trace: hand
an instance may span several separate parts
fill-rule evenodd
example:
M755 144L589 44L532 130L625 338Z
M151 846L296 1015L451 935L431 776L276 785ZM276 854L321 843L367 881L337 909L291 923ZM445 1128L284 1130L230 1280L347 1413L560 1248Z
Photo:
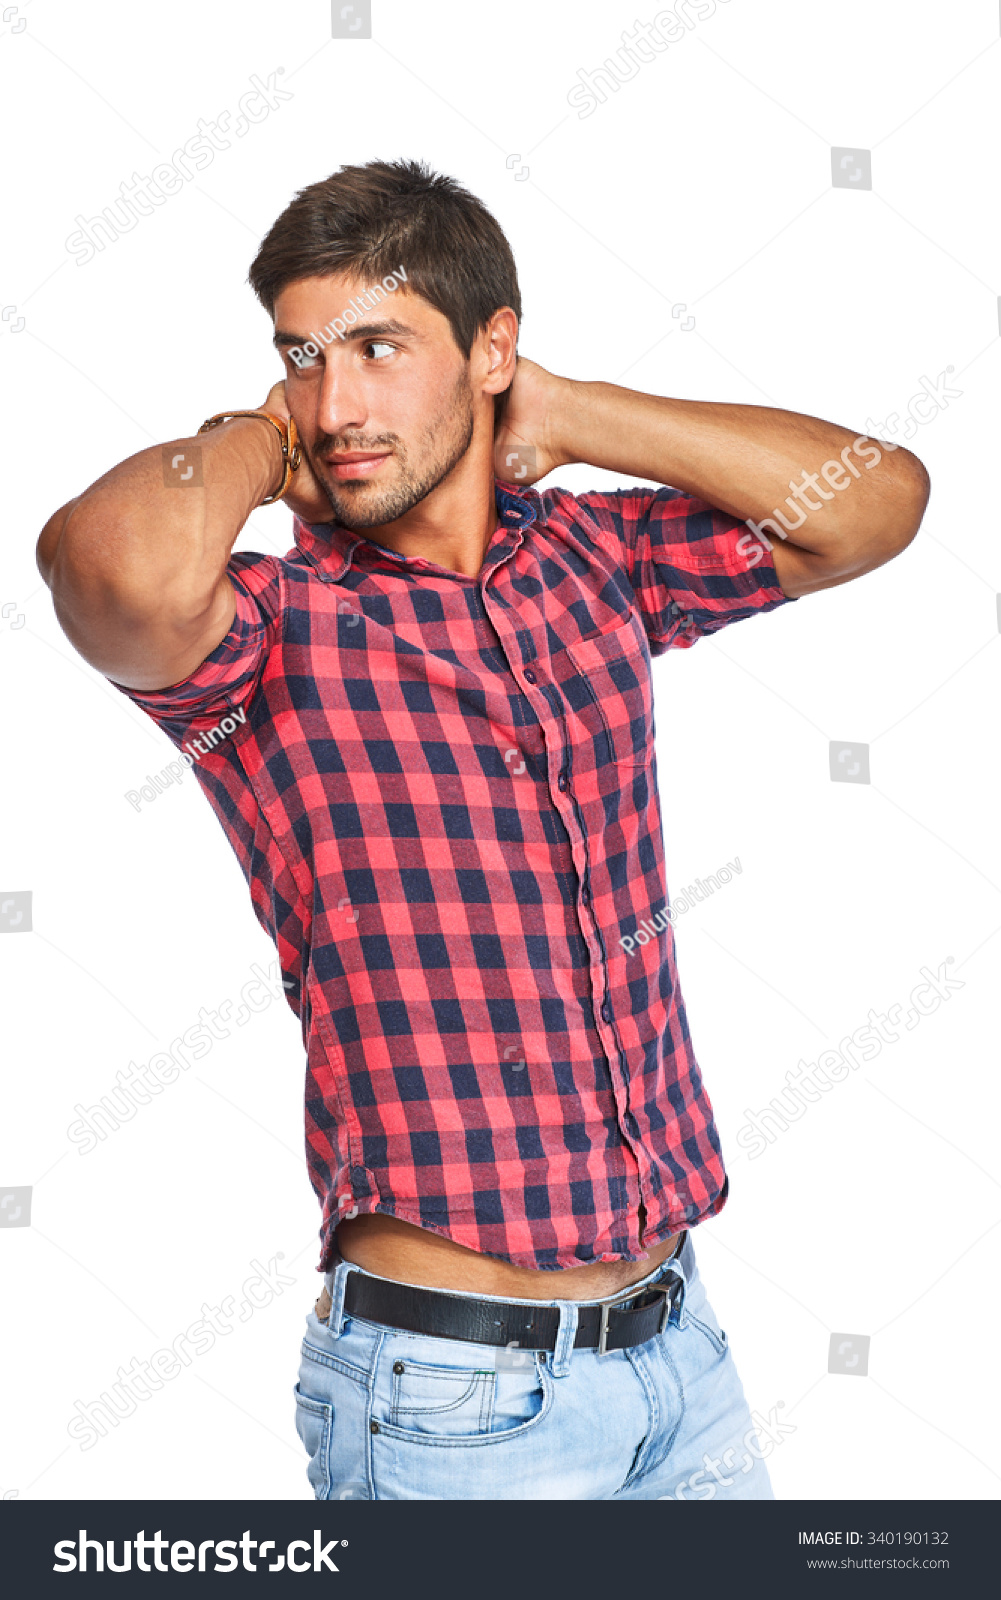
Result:
M304 447L300 441L301 457L299 467L292 475L288 489L281 502L305 523L324 523L334 520L334 513L328 496L312 470ZM281 380L272 387L264 404L256 409L269 412L287 423L290 415L286 398L284 380Z
M556 376L532 361L519 356L513 384L503 397L494 437L494 472L496 478L524 486L537 481L559 466L567 464L575 458L563 445L564 425L574 387L570 381ZM530 467L531 457L524 456L525 449L534 450L535 467Z

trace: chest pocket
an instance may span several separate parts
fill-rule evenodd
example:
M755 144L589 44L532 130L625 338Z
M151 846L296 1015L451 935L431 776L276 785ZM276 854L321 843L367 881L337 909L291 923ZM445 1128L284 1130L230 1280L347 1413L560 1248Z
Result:
M606 730L613 760L624 766L645 767L652 757L654 730L652 685L648 642L638 619L631 617L616 628L566 646L567 653L585 683Z

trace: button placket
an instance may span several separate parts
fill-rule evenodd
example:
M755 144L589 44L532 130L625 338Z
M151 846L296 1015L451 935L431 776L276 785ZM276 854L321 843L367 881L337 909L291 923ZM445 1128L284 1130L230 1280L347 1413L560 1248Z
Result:
M596 1002L598 994L608 992L609 978L608 963L593 909L588 839L570 789L572 759L566 725L553 703L553 692L547 683L540 684L537 665L525 665L513 635L506 596L488 595L488 584L497 577L502 562L486 576L481 590L485 607L516 679L520 678L542 694L546 710L539 712L535 698L531 697L546 744L555 735L559 743L551 749L551 759L557 767L555 786L550 789L553 801L567 831L574 863L582 888L580 902L590 915L578 909L578 924L589 954L592 991ZM628 1086L623 1083L619 1044L611 1025L614 1019L607 999L599 1009L595 1005L595 1022L605 1057L620 1125L628 1106ZM627 1146L631 1150L631 1141L623 1128ZM554 693L561 698L558 686Z
M519 629L511 622L518 617L518 609L505 594L493 593L494 582L504 565L505 557L484 576L480 589L484 610L497 636L515 682L519 684L519 675L534 687L540 688L538 674L534 668L525 666L518 641ZM555 732L561 749L563 742L557 731L557 718L550 694L542 693L544 708L540 709L537 700L526 695L537 721L540 743L546 748ZM517 537L520 543L520 530L511 530ZM524 736L529 733L526 725Z

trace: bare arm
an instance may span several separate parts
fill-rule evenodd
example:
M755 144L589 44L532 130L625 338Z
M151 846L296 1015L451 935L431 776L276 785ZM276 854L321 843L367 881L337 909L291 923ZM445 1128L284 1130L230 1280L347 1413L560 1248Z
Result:
M56 615L69 640L97 670L128 687L143 690L163 688L185 679L226 636L235 614L235 595L225 571L235 540L252 511L280 486L283 468L277 430L251 417L227 422L202 435L150 448L122 462L52 515L36 545L39 570L51 590ZM314 522L330 518L331 509L304 460L293 480L296 496L293 508ZM190 453L200 449L202 485L166 486L162 454ZM286 417L282 384L272 389L264 408Z
M776 574L785 593L792 597L848 581L888 561L909 543L920 525L931 485L922 462L907 449L870 443L855 453L853 431L817 418L768 407L662 398L599 382L573 382L520 359L494 454L497 462L522 441L538 446L536 477L574 461L671 485L741 519L760 522L781 510L793 530L785 537L770 524L765 536L773 543Z

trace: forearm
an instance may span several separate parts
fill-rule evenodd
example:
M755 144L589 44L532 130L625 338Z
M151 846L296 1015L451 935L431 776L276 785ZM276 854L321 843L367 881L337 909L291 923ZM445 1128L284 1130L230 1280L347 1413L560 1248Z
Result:
M147 449L117 465L99 479L49 523L39 542L39 565L55 596L62 586L110 587L142 606L149 600L159 601L173 588L210 589L225 566L234 541L253 509L279 485L282 469L280 444L275 430L252 419L238 419L199 436ZM162 464L165 452L192 457L193 450L201 451L201 484L166 486Z
M787 542L848 569L863 570L875 537L882 548L902 548L916 529L927 498L928 480L921 462L907 450L868 447L870 456L853 450L856 432L820 419L773 408L657 397L602 383L572 383L561 411L561 438L556 448L565 461L585 461L590 465L671 485L745 521L770 518L780 507L794 530Z
M138 683L134 673L153 678L184 663L213 628L225 632L232 617L233 596L224 572L235 540L253 509L278 487L282 472L281 448L275 429L254 419L237 419L201 435L145 450L116 466L50 519L38 543L38 566L51 589L57 616L69 638L92 663L113 676L124 667L133 686L158 686ZM191 455L196 448L201 452L201 484L167 486L163 468L164 455Z

